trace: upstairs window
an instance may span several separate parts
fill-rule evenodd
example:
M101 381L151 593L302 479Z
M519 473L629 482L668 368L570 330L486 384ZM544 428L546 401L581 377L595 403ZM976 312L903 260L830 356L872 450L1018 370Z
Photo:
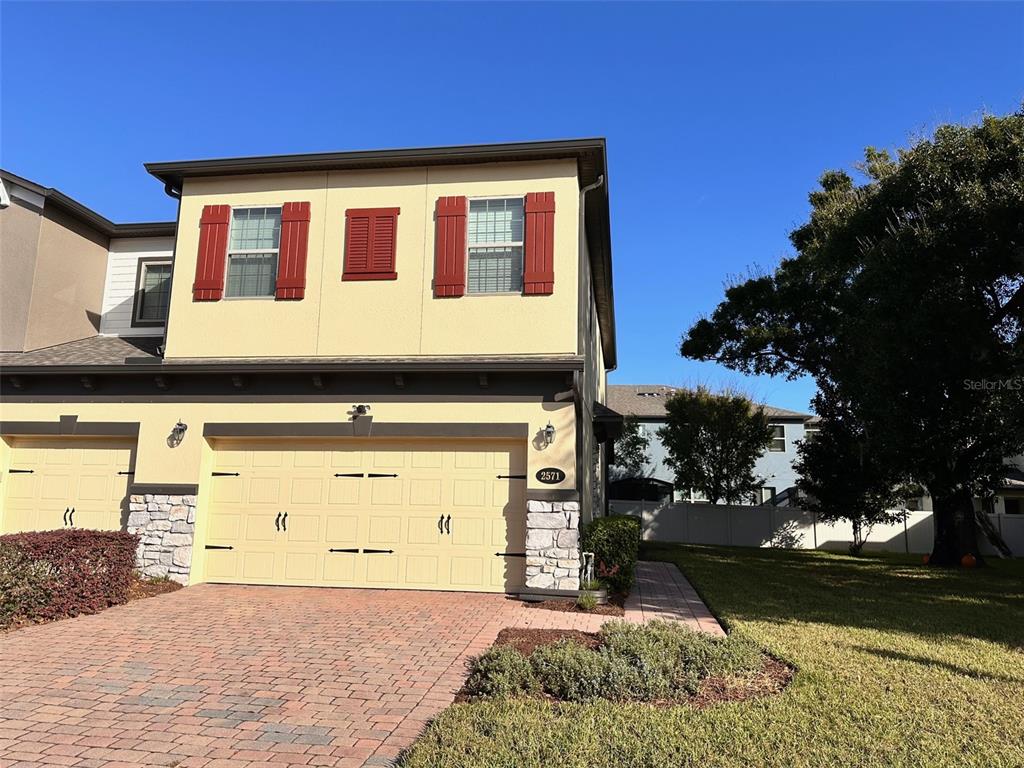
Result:
M772 439L768 449L772 452L785 452L786 448L785 431L784 425L770 425L773 432Z
M467 293L522 293L523 284L524 198L479 199L470 200L467 229L468 252Z
M232 211L229 242L225 296L230 298L253 297L273 297L275 293L281 224L281 207L239 208Z
M170 283L172 264L168 260L148 258L141 258L138 263L136 287L132 320L132 327L163 326L167 317L170 293Z

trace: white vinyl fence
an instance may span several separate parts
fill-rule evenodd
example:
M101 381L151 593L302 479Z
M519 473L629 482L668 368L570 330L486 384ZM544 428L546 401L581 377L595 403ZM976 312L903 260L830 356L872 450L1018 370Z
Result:
M830 524L819 522L814 514L792 507L715 505L698 503L678 503L610 500L610 513L635 516L641 519L642 538L648 541L735 546L846 550L852 541L852 527L847 523ZM932 548L934 531L931 512L910 512L904 524L874 526L868 538L865 550L928 554ZM1017 558L1024 555L1024 517L1000 514L988 516ZM995 554L995 549L980 535L983 554Z

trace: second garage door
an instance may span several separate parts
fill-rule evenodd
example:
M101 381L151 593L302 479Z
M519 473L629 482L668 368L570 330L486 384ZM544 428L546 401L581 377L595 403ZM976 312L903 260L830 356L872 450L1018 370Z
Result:
M205 580L216 582L505 592L522 586L524 578L525 500L525 451L523 446L492 441L387 442L311 443L291 444L217 441L210 516L205 539Z

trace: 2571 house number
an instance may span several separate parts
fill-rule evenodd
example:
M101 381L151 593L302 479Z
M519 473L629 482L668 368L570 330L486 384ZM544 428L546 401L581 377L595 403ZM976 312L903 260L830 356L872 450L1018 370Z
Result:
M548 467L540 469L536 473L536 477L539 482L547 484L556 484L565 480L566 476L565 472L561 469Z

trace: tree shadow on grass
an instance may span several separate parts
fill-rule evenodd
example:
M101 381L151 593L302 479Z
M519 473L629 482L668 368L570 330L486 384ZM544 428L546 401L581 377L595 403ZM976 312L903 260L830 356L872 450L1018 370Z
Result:
M863 646L852 646L851 649L871 654L875 656L895 661L900 661L919 664L924 666L940 668L957 675L979 680L1008 683L1017 685L1024 684L1024 676L1009 676L984 672L954 664L919 655L905 653L888 649L882 649Z
M988 567L971 570L930 568L914 557L874 554L855 557L826 552L644 543L642 558L676 563L719 617L737 621L810 622L865 629L904 631L937 638L961 635L999 643L1018 650L1024 642L1024 560L995 561Z

